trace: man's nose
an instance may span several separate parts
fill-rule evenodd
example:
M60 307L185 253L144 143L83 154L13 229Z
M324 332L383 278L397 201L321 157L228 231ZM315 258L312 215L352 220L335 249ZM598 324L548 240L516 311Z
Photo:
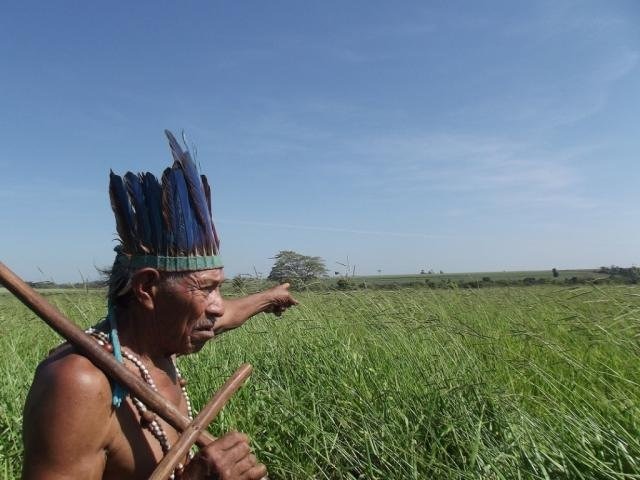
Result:
M223 316L225 310L223 301L221 296L218 292L217 294L211 295L206 309L206 313L208 317L219 317Z

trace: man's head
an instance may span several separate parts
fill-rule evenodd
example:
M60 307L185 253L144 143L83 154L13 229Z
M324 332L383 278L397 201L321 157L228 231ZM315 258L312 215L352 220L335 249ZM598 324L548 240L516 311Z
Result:
M135 322L142 317L146 318L154 333L154 339L160 344L155 346L166 354L186 354L199 351L207 341L214 337L214 328L216 321L224 314L224 306L220 291L220 287L224 279L223 269L213 269L194 272L187 272L177 275L172 273L168 274L151 268L144 268L135 272L132 277L130 295L132 304L131 309L138 314L138 318L129 318L129 321Z
M160 181L150 172L135 174L129 171L122 177L111 172L110 177L109 192L120 243L115 249L116 255L109 277L109 312L107 316L114 353L117 360L122 361L116 319L131 308L145 308L157 318L157 328L164 328L160 340L167 343L167 351L173 353L187 353L198 350L205 343L200 341L213 332L213 323L221 314L222 304L218 288L223 277L221 260L219 256L219 241L211 216L211 193L207 178L199 173L188 149L183 150L171 133L165 130L174 160L173 165L165 169ZM113 401L116 406L121 403L123 392L116 388Z
M166 131L174 161L172 167L165 169L160 181L150 172L135 174L128 171L122 178L111 171L109 190L112 208L116 219L116 226L121 242L115 249L117 254L108 279L110 304L120 308L125 307L131 299L130 291L132 278L139 269L153 268L167 277L179 277L186 273L221 268L222 264L219 255L219 241L211 216L211 195L207 177L199 174L188 150L183 150L170 132Z

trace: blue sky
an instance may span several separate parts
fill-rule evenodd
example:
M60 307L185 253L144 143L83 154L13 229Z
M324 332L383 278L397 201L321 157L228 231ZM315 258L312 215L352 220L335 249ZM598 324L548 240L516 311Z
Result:
M76 2L16 2L0 7L0 82L0 259L28 280L70 281L98 277L94 267L112 263L115 229L107 195L108 169L160 172L171 162L162 129L185 130L213 187L214 218L220 232L227 275L269 271L274 253L285 248L323 257L332 271L348 258L359 273L411 273L430 268L452 272L586 267L639 264L640 216L639 164L640 142L640 3L632 1L446 2L291 2Z

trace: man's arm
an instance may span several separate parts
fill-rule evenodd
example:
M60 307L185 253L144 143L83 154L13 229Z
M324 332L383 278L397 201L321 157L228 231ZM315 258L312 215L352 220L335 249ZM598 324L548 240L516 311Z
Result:
M251 317L261 312L272 313L278 316L282 314L287 308L298 304L289 291L289 284L285 283L258 293L235 299L224 299L225 311L223 316L216 320L214 330L217 335L225 331L239 327Z
M39 367L25 405L23 427L24 459L22 480L40 480L101 479L105 468L105 452L111 416L111 390L108 379L89 360L79 355L72 354L50 359Z

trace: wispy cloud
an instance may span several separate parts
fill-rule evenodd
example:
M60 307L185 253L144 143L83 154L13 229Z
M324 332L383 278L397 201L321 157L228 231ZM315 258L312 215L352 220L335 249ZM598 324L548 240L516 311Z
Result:
M369 41L379 39L413 39L431 35L438 31L439 26L434 22L433 17L430 12L419 10L414 18L408 19L404 18L396 20L390 19L386 19L385 23L372 26L361 26L357 31L351 30L348 33L349 38L358 41Z
M450 238L449 236L423 233L417 232L407 232L368 230L352 229L322 226L315 226L296 224L279 223L252 221L233 220L221 218L216 221L223 224L231 224L253 226L274 228L281 229L304 230L340 233L345 233L369 235L401 237L420 238Z
M539 38L548 38L560 35L602 32L602 33L627 27L630 25L629 19L622 12L616 13L613 9L594 15L592 11L585 11L583 2L563 2L549 1L536 4L530 15L516 24L508 24L502 27L503 34L512 37L520 37L534 35Z
M396 135L354 141L350 147L353 161L340 165L345 175L351 175L355 185L362 189L390 194L407 195L422 192L476 193L495 199L508 196L511 202L517 197L524 202L539 204L548 199L575 207L592 204L582 201L578 189L581 182L581 174L573 166L575 159L589 152L592 147L551 151L533 144L477 135L426 134L421 136Z
M48 199L48 202L56 202L83 199L104 199L104 191L97 191L96 189L80 187L71 187L67 185L59 185L52 182L35 181L27 185L0 185L0 199L10 200L18 202L22 202L28 200L40 202L44 199Z
M614 82L626 76L638 66L640 59L640 54L638 51L625 48L619 50L596 68L593 73L597 83L605 83Z
M477 101L452 109L450 113L451 117L463 121L468 118L492 118L496 124L503 124L509 128L517 128L522 131L536 132L550 132L560 127L572 125L596 115L605 108L619 81L637 69L640 62L640 52L627 47L605 48L597 54L590 55L589 60L577 60L566 70L554 64L548 65L549 72L541 74L540 70L528 71L529 66L516 63L512 65L498 69L500 78L505 79L513 78L518 79L517 90L512 82L504 82L504 91L499 91L483 96ZM527 78L536 75L540 78ZM554 48L555 44L547 47Z
M566 57L566 62L539 60L537 71L527 72L528 62L514 62L512 66L502 71L502 75L515 76L530 73L536 81L520 82L517 93L508 92L502 105L493 98L490 107L534 128L550 129L575 123L594 115L604 108L617 82L638 67L640 57L635 40L636 23L620 9L608 9L597 14L584 8L583 2L543 2L537 6L529 17L502 27L502 34L507 42L514 42L530 49L534 56L542 49L556 53L544 58L552 59L560 55Z

